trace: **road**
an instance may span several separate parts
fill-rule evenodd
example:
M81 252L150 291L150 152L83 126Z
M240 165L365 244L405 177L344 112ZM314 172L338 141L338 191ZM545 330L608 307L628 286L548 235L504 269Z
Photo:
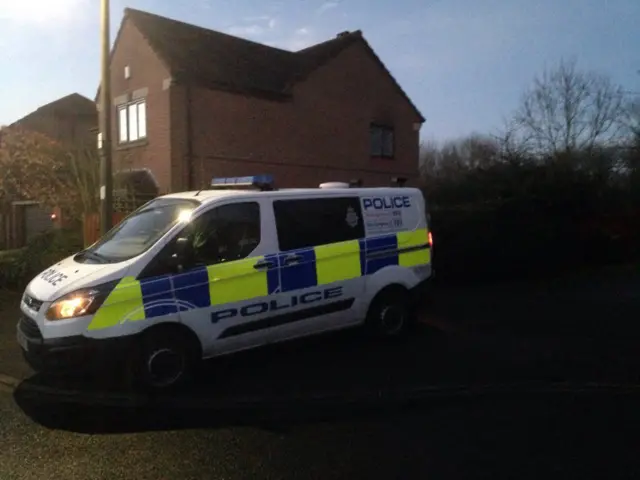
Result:
M62 409L38 407L40 425L28 418L9 395L0 395L0 478L9 480L50 478L81 479L253 479L300 479L547 478L558 475L573 478L603 478L636 477L640 472L638 457L640 416L638 396L532 394L430 401L410 409L390 409L356 412L348 410L321 413L285 414L256 413L233 416L205 412L155 413L93 410L71 407Z
M216 405L194 402L170 407L106 408L81 402L59 403L60 398L33 392L28 386L50 384L50 380L31 376L14 391L0 390L0 479L63 478L155 479L172 478L323 478L539 478L554 475L607 478L640 476L638 386L640 323L640 275L635 271L628 275L565 280L521 287L517 285L440 291L427 308L428 323L405 342L385 345L367 342L353 332L228 358L211 364L195 387L179 399L215 399ZM429 396L399 403L403 393L429 387ZM10 350L0 348L0 367L19 365ZM243 409L231 408L238 399L253 401ZM609 384L609 388L584 391L585 386ZM308 398L332 399L331 403L300 401ZM562 382L562 390L547 387L554 382ZM81 387L88 391L98 386L84 382ZM81 388L73 381L67 388Z

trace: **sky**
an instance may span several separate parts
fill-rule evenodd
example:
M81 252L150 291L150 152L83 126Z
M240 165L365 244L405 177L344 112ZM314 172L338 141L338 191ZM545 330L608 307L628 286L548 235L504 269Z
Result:
M294 51L331 38L341 31L361 29L367 40L427 120L421 131L421 139L443 141L474 133L498 133L535 77L564 58L576 60L579 68L606 74L627 90L640 91L640 0L367 0L111 0L111 40L115 38L125 7L140 9ZM11 123L42 105L73 92L94 98L99 77L99 0L0 0L0 125Z

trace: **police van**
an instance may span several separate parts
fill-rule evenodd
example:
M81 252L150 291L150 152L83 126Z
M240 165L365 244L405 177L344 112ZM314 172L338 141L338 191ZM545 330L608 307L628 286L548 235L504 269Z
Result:
M252 177L213 179L210 189L161 196L140 207L90 247L48 268L29 283L21 301L21 316L17 328L17 339L29 364L37 371L65 372L71 368L110 364L124 359L137 384L158 391L182 384L201 360L282 341L360 325L379 337L397 337L410 327L417 289L431 277L432 242L425 199L419 189L401 187L363 188L333 181L310 189L273 189L273 178L264 175Z

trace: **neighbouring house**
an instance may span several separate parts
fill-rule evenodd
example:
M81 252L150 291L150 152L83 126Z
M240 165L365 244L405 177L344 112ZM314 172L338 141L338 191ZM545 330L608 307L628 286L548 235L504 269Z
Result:
M98 122L96 106L91 100L77 93L73 93L40 107L8 127L17 126L46 135L52 139L65 144L77 146L84 145L95 146L95 133Z
M8 129L17 127L40 133L72 148L97 148L95 134L97 127L98 120L95 102L77 93L73 93L40 107L29 114L6 127ZM52 218L52 209L41 207L37 199L11 202L10 211L0 212L0 244L7 248L19 248L39 233L54 226L61 217Z
M348 181L358 179L366 186L389 185L393 176L407 178L410 184L418 179L419 133L424 118L386 68L359 31L341 33L330 40L294 53L137 10L126 9L111 53L112 127L114 170L146 171L154 179L161 193L206 187L212 177L242 176L256 174L273 174L278 187L315 186L324 181Z

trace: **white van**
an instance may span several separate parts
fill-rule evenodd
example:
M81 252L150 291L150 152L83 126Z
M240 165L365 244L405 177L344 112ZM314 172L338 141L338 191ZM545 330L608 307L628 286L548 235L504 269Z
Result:
M363 324L379 336L398 336L411 324L413 292L431 277L431 240L424 197L418 188L351 188L349 184L329 183L314 189L272 190L270 176L212 180L212 189L166 195L150 201L121 222L92 246L52 266L29 282L21 302L22 315L17 328L17 338L28 362L38 371L64 371L68 368L110 364L124 358L139 384L152 389L171 388L183 382L200 360L295 338Z

